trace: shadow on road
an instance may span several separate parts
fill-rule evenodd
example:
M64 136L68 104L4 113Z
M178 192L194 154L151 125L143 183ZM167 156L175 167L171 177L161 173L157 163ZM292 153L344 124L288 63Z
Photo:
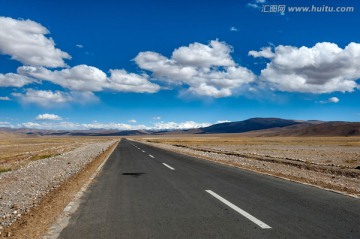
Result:
M127 176L132 176L137 178L138 177L144 174L145 174L147 173L140 172L136 172L134 173L122 173L122 175Z

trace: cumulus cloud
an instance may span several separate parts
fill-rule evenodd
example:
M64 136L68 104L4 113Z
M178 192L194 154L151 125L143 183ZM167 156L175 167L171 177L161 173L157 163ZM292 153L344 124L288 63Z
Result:
M319 102L323 104L330 103L338 103L340 101L339 98L335 97L331 97L325 101L321 101Z
M36 129L55 130L78 130L82 129L81 126L81 124L69 122L26 122L19 125L24 128Z
M272 51L271 47L264 47L263 49L262 47L260 51L249 51L248 55L255 57L255 58L258 57L262 57L271 59L271 58L275 57L275 53Z
M237 65L233 60L231 56L232 48L224 42L215 40L206 45L199 43L193 43L186 47L181 47L173 51L171 58L167 58L159 53L153 52L140 52L134 59L136 63L140 68L152 72L153 77L166 83L172 85L183 85L187 86L187 92L193 94L201 96L218 97L226 97L232 95L234 90L244 85L254 81L255 77L253 73L246 68Z
M83 104L96 103L100 101L98 97L92 92L84 91L73 91L69 92L69 93L72 98L72 101L79 104Z
M236 27L232 27L228 30L235 32L239 31L238 30Z
M100 129L109 130L128 130L144 129L148 128L144 125L132 125L121 123L102 123L98 122L88 123L77 123L64 121L56 122L51 122L47 121L49 122L26 122L21 124L21 127L36 129L59 130L95 130L93 129L102 130Z
M28 89L23 93L13 93L12 95L20 100L21 103L26 104L33 104L38 105L42 107L48 108L52 108L64 105L71 102L75 102L81 104L98 102L98 98L91 92L75 92L77 91L69 92L56 91L46 90L40 90Z
M4 97L5 96L0 96L0 101L10 101L10 98L6 96Z
M156 131L163 130L176 130L196 128L206 127L212 124L208 123L200 123L192 121L178 122L157 122L150 126L143 125L141 124L135 125L136 122L129 122L132 124L114 122L106 123L99 122L95 121L91 123L78 123L66 121L56 120L45 120L38 122L25 122L18 125L18 127L21 127L37 129L60 130L152 130Z
M12 95L15 97L19 98L20 101L25 104L35 104L44 107L51 107L69 102L71 102L73 99L71 95L69 93L57 91L54 92L49 90L41 90L27 89L25 93L13 93Z
M71 68L53 71L47 69L43 67L25 66L19 67L17 71L19 74L32 77L38 79L50 81L55 84L62 86L64 88L79 91L101 91L107 83L107 78L106 74L102 71L95 67L84 65L78 65Z
M138 122L134 119L130 120L127 122L131 123L135 123Z
M261 79L268 83L273 89L282 91L293 92L314 93L318 94L323 93L329 93L338 91L343 92L350 92L359 87L355 80L360 79L360 44L356 43L351 43L343 49L333 43L325 42L321 42L310 48L304 46L299 48L292 46L277 46L273 51L268 48L263 48L260 52L250 51L249 54L255 57L264 57L270 59L270 63L268 63L266 69L261 70Z
M80 48L84 48L85 47L81 44L76 44L76 47Z
M47 69L43 67L23 66L18 68L18 73L22 75L32 77L37 79L46 80L63 87L75 91L96 92L108 89L124 92L153 93L159 91L160 87L157 85L150 82L147 75L140 75L133 73L129 73L124 70L110 70L111 76L109 77L102 71L96 67L84 65L78 65L71 68L53 71Z
M57 67L62 67L66 66L64 59L69 59L72 57L67 53L55 47L55 42L50 38L45 37L49 32L45 27L38 23L30 20L19 20L8 17L0 17L0 52L6 55L10 55L12 59L19 61L24 64L36 66Z
M124 70L110 70L111 74L109 81L106 86L109 90L110 89L117 91L127 92L148 93L152 93L156 92L160 90L160 86L150 82L147 75L141 75L133 73L129 73Z
M328 99L329 102L334 103L338 103L340 100L336 97L332 97Z
M92 122L94 123L86 124L81 124L82 127L84 127L84 129L109 129L126 130L131 130L144 129L148 128L144 125L131 125L123 123L106 123Z
M21 75L12 73L2 74L0 72L0 87L22 87L28 84L35 83L35 82L38 83L37 81L28 77Z
M163 80L171 84L177 84L179 85L183 83L183 81L190 81L192 76L196 75L197 72L195 68L191 66L187 66L178 64L173 60L167 58L158 53L154 52L146 51L148 52L141 52L135 57L135 61L137 65L141 68L152 72L155 77L159 77Z
M63 119L59 116L55 114L50 114L46 113L44 114L39 114L36 118L36 120L61 120Z
M101 129L108 130L156 130L154 131L161 130L175 130L196 128L205 127L212 124L206 123L199 123L192 121L187 121L178 123L176 122L158 122L151 126L141 125L128 124L124 123L103 123L99 122L85 123L78 123L63 121L56 122L52 121L47 121L43 122L27 122L20 124L20 127L30 128L37 129L62 130L92 130L96 129L101 130Z
M197 84L194 86L190 86L188 90L188 92L189 92L195 95L206 96L212 97L219 98L230 96L232 95L231 89L227 88L222 88L218 89L217 87L203 83L199 83L201 84Z
M235 63L230 55L232 48L224 42L220 42L217 40L212 40L208 45L197 43L190 44L189 46L183 46L179 48L174 50L171 58L177 63L181 65L200 67L221 66L234 66Z
M42 90L26 89L25 93L12 93L12 97L13 96L19 99L21 103L26 104L33 104L38 105L42 107L48 108L52 108L64 105L68 103L74 102L78 104L82 104L95 103L99 101L99 100L94 93L86 91L81 92L77 91L73 91L67 92L60 91Z
M178 123L174 122L156 122L152 128L154 130L167 130L182 129L186 129L197 128L206 127L212 125L209 123L199 123L192 121L187 121Z

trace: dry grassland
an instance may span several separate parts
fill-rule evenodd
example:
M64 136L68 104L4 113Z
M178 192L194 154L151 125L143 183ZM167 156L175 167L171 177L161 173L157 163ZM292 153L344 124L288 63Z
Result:
M237 153L243 155L249 155L268 156L276 158L292 159L304 162L316 164L336 166L350 168L355 168L360 166L360 137L246 137L236 134L220 134L218 135L208 135L200 136L196 135L186 136L170 136L142 137L143 140L155 143L163 143L177 146L181 146L200 149L205 149L211 151L220 151Z
M31 137L15 135L0 135L0 173L3 172L14 170L23 166L32 161L46 158L58 155L72 150L81 146L82 145L94 142L103 142L109 140L111 137L50 137L46 136L40 137Z

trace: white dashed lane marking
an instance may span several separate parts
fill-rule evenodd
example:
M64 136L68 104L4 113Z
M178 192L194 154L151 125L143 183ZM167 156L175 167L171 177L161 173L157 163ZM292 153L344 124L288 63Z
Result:
M172 170L174 170L176 169L172 167L165 163L162 163L163 165Z
M231 208L242 215L243 216L251 221L256 224L263 229L271 229L271 227L253 216L235 205L230 202L219 195L210 190L204 190L208 193L217 199Z

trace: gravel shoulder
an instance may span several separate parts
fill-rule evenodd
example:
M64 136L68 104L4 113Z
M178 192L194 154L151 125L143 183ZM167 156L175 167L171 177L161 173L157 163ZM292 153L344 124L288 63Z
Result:
M106 154L110 147L117 143L117 140L108 140L110 141L91 143L80 147L60 155L32 162L21 168L16 170L0 174L0 237L10 236L15 239L17 234L12 232L15 230L8 230L8 228L15 227L20 228L25 225L19 225L19 220L26 224L25 218L40 216L36 212L38 207L47 199L49 199L49 195L55 193L70 180L74 178L90 166L95 161L100 161L99 156ZM29 236L20 236L19 238L36 238ZM67 194L63 190L62 195ZM51 199L50 201L50 210L51 208ZM39 224L43 223L42 220Z
M278 153L272 154L268 151L264 154L265 149L261 146L251 148L251 153L239 150L235 150L234 146L222 145L204 145L190 144L179 142L166 143L157 141L153 142L147 139L135 139L137 141L161 148L217 162L277 177L314 186L359 198L360 196L360 170L343 166L331 164L323 164L313 161L317 156L316 152L304 154L306 158L302 159L302 157L290 158L291 154L283 155ZM316 151L316 146L313 146L311 150ZM312 153L313 158L309 157ZM265 147L272 147L270 145Z

